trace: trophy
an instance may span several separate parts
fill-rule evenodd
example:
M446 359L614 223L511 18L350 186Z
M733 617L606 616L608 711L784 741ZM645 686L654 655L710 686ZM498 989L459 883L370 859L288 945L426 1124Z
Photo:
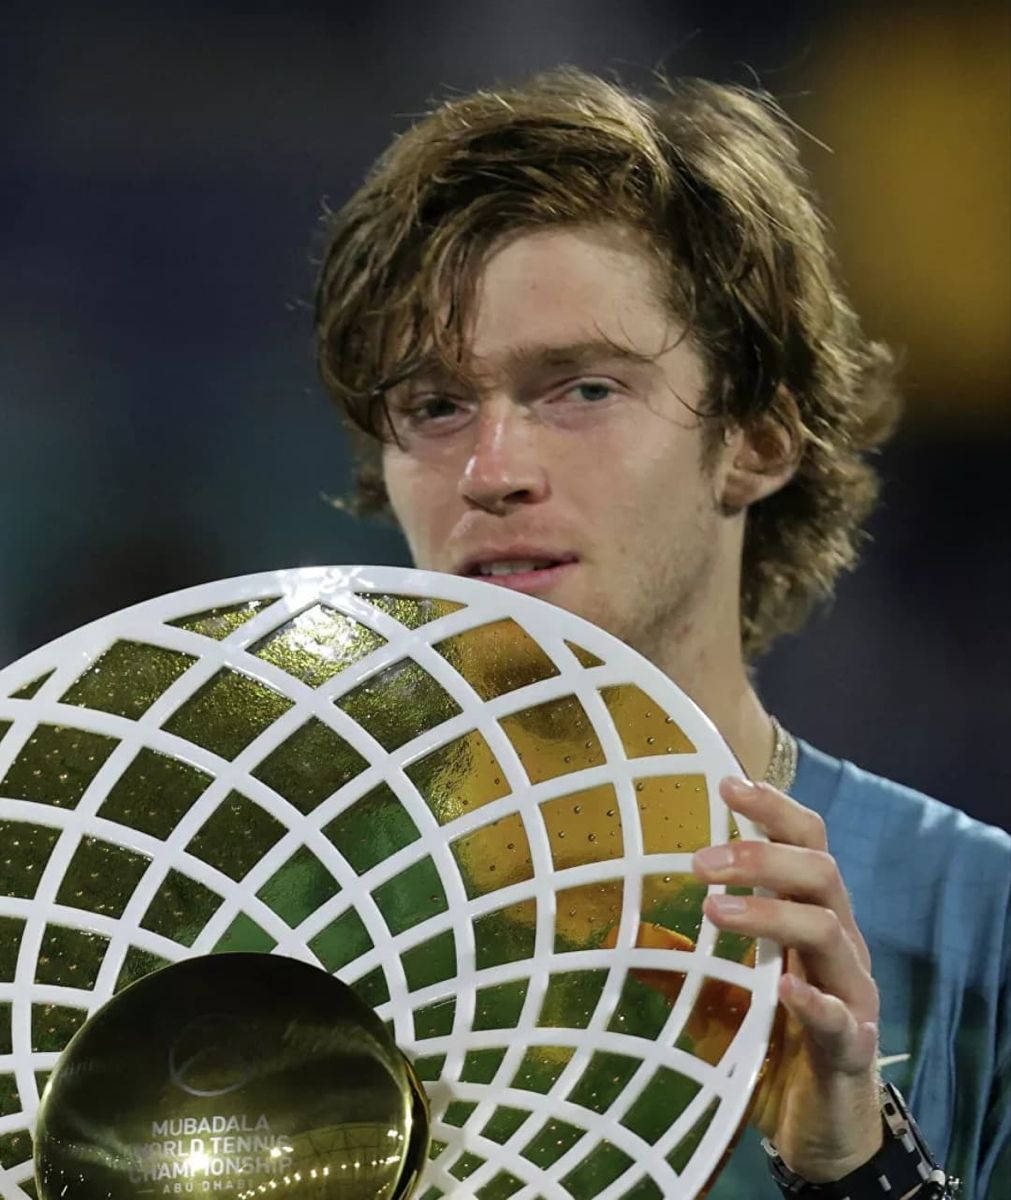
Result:
M476 580L394 568L340 567L279 571L201 586L146 602L81 628L0 671L0 1194L7 1200L203 1194L492 1200L694 1200L703 1194L738 1134L768 1050L781 962L776 946L717 930L701 912L707 887L690 873L691 853L709 843L763 835L724 806L716 784L741 769L709 720L667 677L624 644L587 622L538 600Z
M264 953L192 957L148 975L107 1001L74 1036L46 1088L37 1118L35 1153L38 1185L43 1197L73 1196L79 1200L125 1200L169 1194L231 1193L238 1200L250 1200L280 1187L293 1200L399 1200L412 1194L429 1148L427 1098L383 1024L349 987L316 967Z

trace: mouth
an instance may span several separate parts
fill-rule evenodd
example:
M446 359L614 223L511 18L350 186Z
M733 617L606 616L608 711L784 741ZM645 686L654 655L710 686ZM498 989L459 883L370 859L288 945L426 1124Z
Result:
M548 590L577 566L578 562L576 556L567 554L559 556L507 554L497 555L484 555L467 561L457 573L482 581L524 592L537 593Z

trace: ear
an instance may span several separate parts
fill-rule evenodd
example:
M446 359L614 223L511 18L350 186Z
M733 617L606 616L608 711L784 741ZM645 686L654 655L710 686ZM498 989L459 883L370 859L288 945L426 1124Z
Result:
M802 425L795 400L786 389L781 389L769 411L747 427L734 425L725 431L722 479L718 498L723 510L729 514L738 512L778 491L792 479L799 464L803 442Z

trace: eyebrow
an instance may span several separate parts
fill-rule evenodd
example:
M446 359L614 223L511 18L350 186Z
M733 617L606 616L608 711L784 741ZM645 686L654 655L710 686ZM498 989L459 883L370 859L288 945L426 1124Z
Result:
M618 361L637 366L655 366L657 356L640 352L602 338L558 345L546 344L521 345L509 349L503 357L502 367L505 374L514 376L535 374L546 369L568 368L577 370L602 361ZM464 370L452 371L436 355L429 355L421 360L405 382L415 382L419 380L438 381L452 379L473 383L475 376Z

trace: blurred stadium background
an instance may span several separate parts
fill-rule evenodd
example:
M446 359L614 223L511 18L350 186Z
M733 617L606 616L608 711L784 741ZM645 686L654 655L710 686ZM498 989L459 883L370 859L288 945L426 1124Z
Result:
M804 150L831 219L844 272L868 330L904 350L907 416L897 441L881 458L887 486L862 566L802 635L783 640L758 672L764 697L790 728L827 750L932 793L994 823L1011 824L1008 502L1009 420L1009 20L1004 5L668 0L542 0L345 4L292 0L282 5L196 4L76 5L5 11L3 60L0 333L0 662L6 662L88 620L150 596L211 579L288 565L408 561L393 528L355 522L320 499L347 489L349 465L338 422L313 375L309 299L320 202L341 203L394 132L444 92L511 80L566 61L644 84L652 67L769 87L813 137Z

